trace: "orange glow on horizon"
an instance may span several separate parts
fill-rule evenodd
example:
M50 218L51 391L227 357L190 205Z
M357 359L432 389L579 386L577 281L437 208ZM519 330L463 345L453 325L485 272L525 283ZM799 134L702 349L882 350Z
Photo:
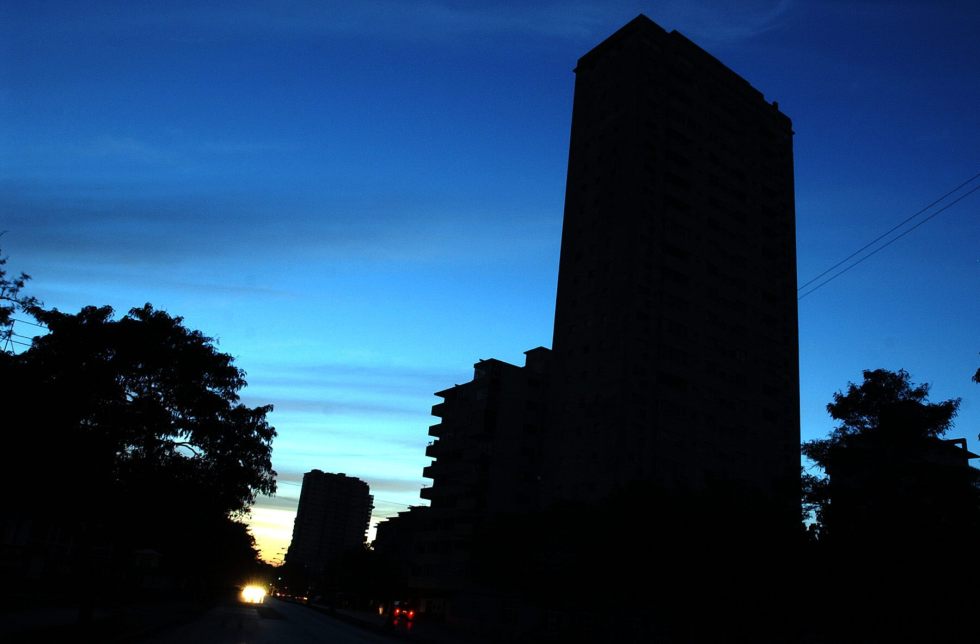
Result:
M261 560L273 565L281 565L291 540L296 511L263 506L258 504L252 507L250 516L244 521L255 540ZM366 541L371 542L375 537L377 523L389 517L372 515Z
M296 515L295 511L258 506L254 506L249 517L246 522L259 550L259 557L267 563L275 565L281 564L291 539L294 519Z

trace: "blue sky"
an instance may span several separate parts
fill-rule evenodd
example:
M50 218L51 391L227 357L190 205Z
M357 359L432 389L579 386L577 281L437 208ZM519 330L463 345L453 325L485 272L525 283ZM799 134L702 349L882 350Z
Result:
M550 343L576 59L640 12L694 40L774 100L794 120L800 282L808 279L980 170L980 7L971 1L907 2L814 0L807 2L400 2L8 2L0 10L0 228L10 268L33 274L31 290L49 305L71 312L86 304L111 304L121 312L148 301L212 336L248 373L247 402L273 405L280 494L257 507L253 525L271 559L287 541L302 472L315 468L363 477L376 495L376 520L417 503L434 391L469 380L473 362L490 356L522 364L524 350ZM968 379L980 364L980 195L973 195L799 303L803 438L821 437L832 427L824 405L866 368L906 368L917 382L931 381L935 398L964 398L954 436L967 436L975 451L980 423L980 388Z

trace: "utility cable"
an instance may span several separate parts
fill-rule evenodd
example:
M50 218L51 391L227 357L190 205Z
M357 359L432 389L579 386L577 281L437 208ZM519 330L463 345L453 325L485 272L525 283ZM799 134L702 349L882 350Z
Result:
M944 206L902 233L832 276L798 297L798 300L801 300L835 279L842 275L900 239L944 211L957 203L966 197L980 189L980 184L970 190Z
M897 224L888 230L824 271L798 287L798 292L802 291L809 285L816 281L848 261L904 225L927 211L979 177L980 177L980 171L971 177L915 213Z
M15 322L26 324L37 327L45 329L49 328L44 325L35 323L25 320L18 318L11 318L12 321Z

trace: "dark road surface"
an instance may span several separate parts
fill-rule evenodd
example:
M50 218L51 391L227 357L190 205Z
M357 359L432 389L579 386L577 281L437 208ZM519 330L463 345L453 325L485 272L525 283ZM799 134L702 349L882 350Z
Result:
M303 605L270 599L263 605L255 606L231 602L222 603L193 621L141 641L157 644L304 644L320 643L343 644L390 644L399 640L374 633L333 618Z

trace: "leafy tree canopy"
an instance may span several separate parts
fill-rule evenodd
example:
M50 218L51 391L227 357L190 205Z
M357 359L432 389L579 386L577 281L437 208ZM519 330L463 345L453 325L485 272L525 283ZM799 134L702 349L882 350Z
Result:
M7 260L0 252L0 348L6 350L13 335L13 315L17 309L37 307L38 303L34 297L21 296L21 291L30 277L24 272L13 278L8 278L5 267Z
M232 581L257 564L253 537L240 520L259 493L273 494L276 486L270 458L275 430L265 419L273 407L243 405L238 394L245 385L245 373L206 336L185 326L182 319L145 305L116 320L110 307L87 307L73 315L46 309L34 298L22 294L29 276L8 277L0 254L0 390L5 398L4 421L0 426L6 460L0 471L0 483L8 493L7 514L21 538L27 538L41 557L40 579L30 578L41 590L82 583L105 592L120 579L139 580L145 572L134 566L133 552L155 552L164 556L157 573L201 591ZM20 329L24 317L31 317L48 331L33 339L27 350L19 350L28 332ZM69 565L47 550L52 535L71 545Z
M863 371L864 381L860 386L850 382L846 393L836 392L827 407L831 416L839 422L827 439L809 441L803 445L803 453L822 466L826 465L839 449L857 441L876 440L890 442L905 442L940 438L950 427L959 407L959 398L935 403L928 402L929 384L913 385L907 372L903 370L896 372L879 369Z
M821 533L839 541L899 539L925 544L967 538L980 526L976 470L968 466L967 452L941 438L950 427L959 407L959 398L930 403L928 385L914 385L906 371L879 370L863 371L864 381L859 385L850 382L846 391L836 393L827 410L838 423L828 438L806 442L801 451L829 474L827 479L803 476L804 505L815 512Z
M34 339L30 349L15 356L6 373L6 390L16 392L18 423L12 426L27 454L43 455L59 474L85 484L87 491L151 505L185 492L205 511L233 514L246 512L257 494L275 492L275 473L271 467L272 441L277 432L265 419L272 406L251 407L241 404L238 393L246 385L244 372L233 364L231 356L217 351L211 338L185 327L182 319L145 305L114 321L111 307L87 307L74 315L32 307L31 312L50 332Z

